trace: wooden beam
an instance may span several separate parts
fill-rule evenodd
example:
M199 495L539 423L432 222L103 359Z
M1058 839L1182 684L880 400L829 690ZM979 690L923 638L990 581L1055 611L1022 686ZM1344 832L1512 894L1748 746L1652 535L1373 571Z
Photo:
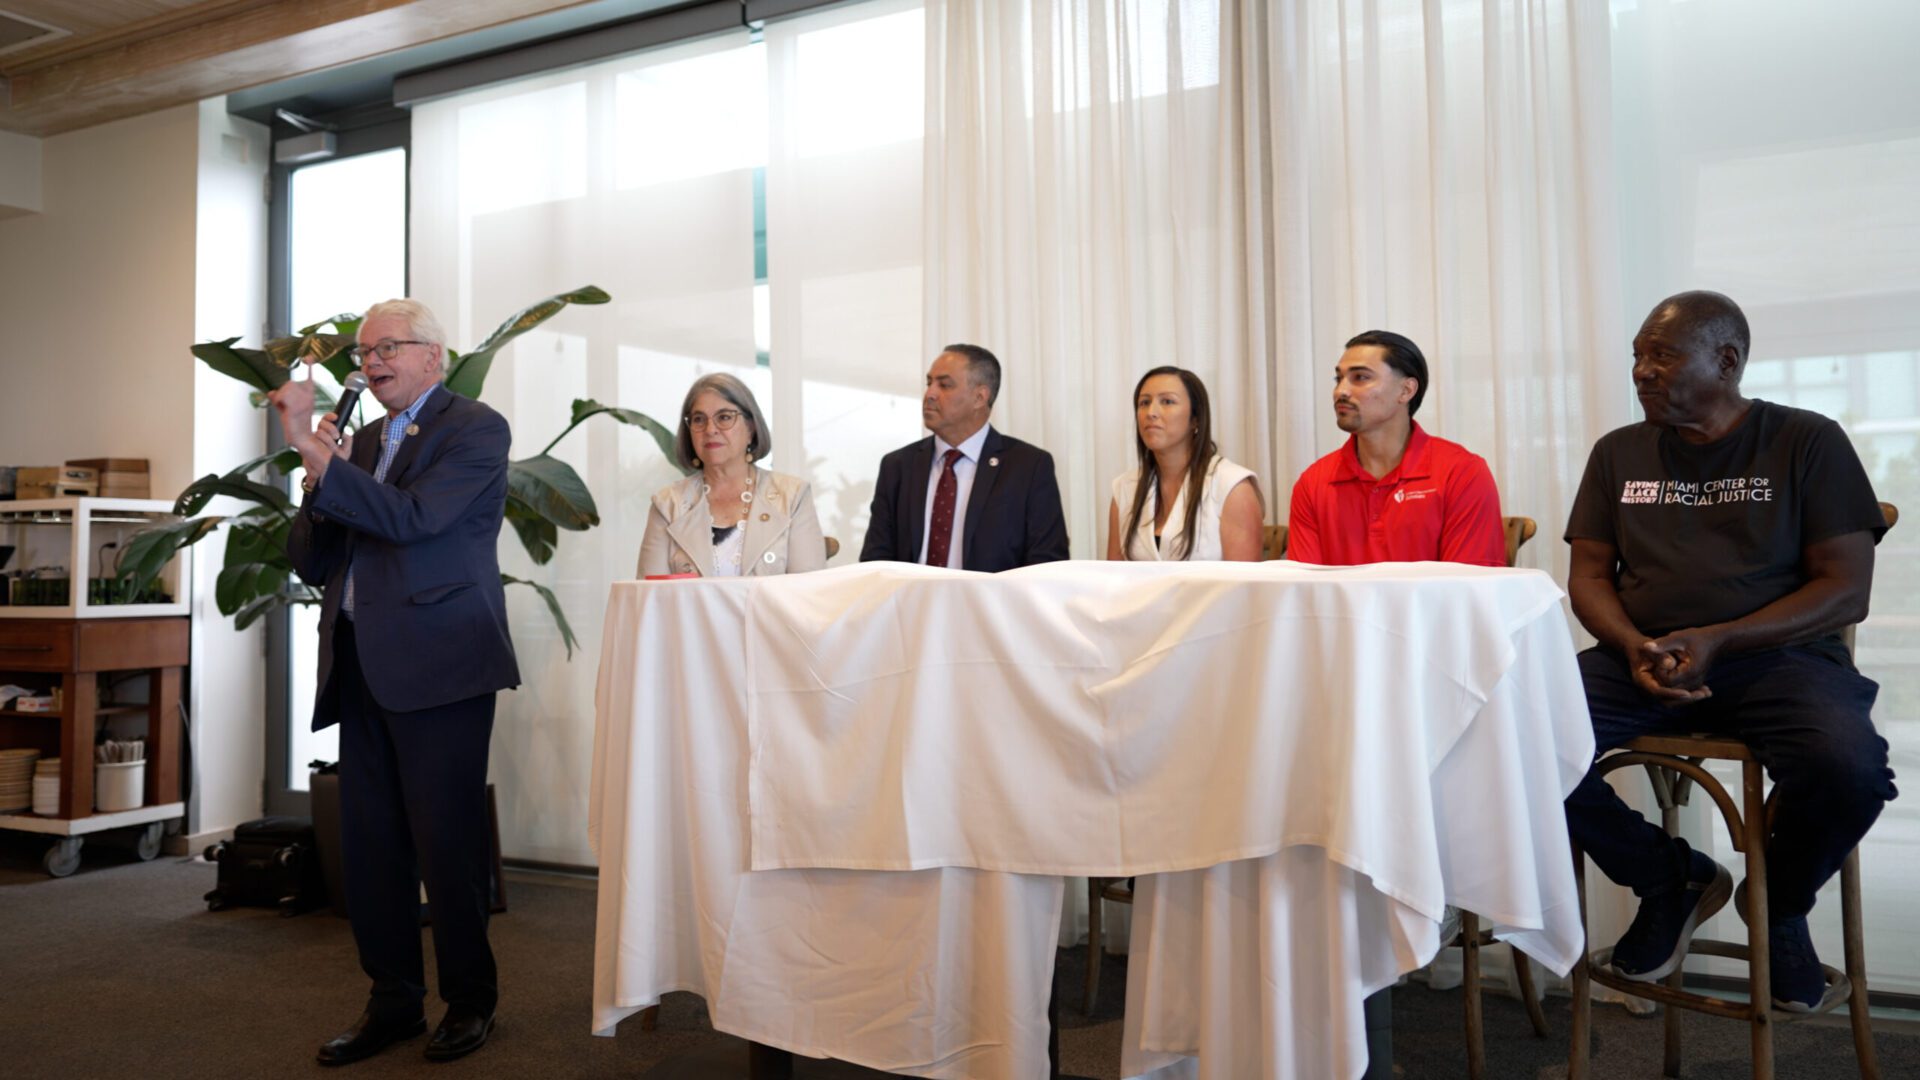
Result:
M0 74L6 82L0 129L45 136L178 105L340 65L555 10L577 6L586 0L210 0L101 33L66 39L0 59Z
M60 29L71 35L82 36L140 20L175 9L195 6L200 0L3 0L0 10Z

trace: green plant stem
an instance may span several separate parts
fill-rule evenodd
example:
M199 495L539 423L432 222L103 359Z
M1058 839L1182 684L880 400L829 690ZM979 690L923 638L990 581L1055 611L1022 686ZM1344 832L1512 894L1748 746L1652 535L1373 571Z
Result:
M547 454L560 442L578 426L592 416L588 416L572 422L540 452L541 457Z

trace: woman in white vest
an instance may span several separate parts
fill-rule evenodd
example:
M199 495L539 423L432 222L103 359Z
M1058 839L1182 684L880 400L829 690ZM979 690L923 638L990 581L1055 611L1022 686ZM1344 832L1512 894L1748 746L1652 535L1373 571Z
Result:
M704 376L692 384L682 408L675 449L682 465L697 471L654 494L640 553L637 575L764 576L815 570L825 566L824 540L808 485L804 480L758 467L753 463L771 450L765 420L750 389L734 375L721 373Z
M1151 561L1227 560L1256 562L1262 557L1264 506L1253 472L1221 457L1211 437L1209 399L1204 385L1195 373L1165 365L1147 372L1135 388L1137 466L1114 479L1109 513L1108 560Z

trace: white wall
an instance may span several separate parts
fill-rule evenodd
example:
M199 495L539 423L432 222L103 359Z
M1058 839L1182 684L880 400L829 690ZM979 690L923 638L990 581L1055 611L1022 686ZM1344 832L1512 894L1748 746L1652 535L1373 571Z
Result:
M264 429L240 385L208 371L190 356L186 346L209 335L243 333L255 341L264 317L266 218L260 189L267 162L264 129L229 121L218 102L179 108L41 140L40 211L0 221L0 463L52 464L83 457L136 457L150 460L155 498L171 498L196 476L224 469L260 451ZM212 607L210 594L218 559L216 540L196 556L196 600L192 682L196 831L217 831L259 814L261 808L263 691L259 628L237 636Z
M42 204L41 174L42 170L41 140L30 136L0 131L0 219L40 211Z
M198 105L197 171L192 342L242 335L244 345L258 346L267 311L268 208L263 187L271 153L268 131L263 125L227 116L224 99L211 99ZM193 572L196 584L192 682L199 795L193 827L197 834L220 831L261 814L266 710L263 627L241 632L215 606L212 589L223 557L223 543L211 540L198 545ZM265 451L264 414L249 404L247 387L199 362L192 362L193 416L191 450L194 476L225 472ZM208 509L217 514L245 508L235 500L220 499Z
M192 477L190 422L193 405L192 359L182 346L193 340L197 112L189 106L42 140L43 212L0 221L0 377L0 461L23 465L59 464L69 459L112 456L150 459L155 495L179 491Z

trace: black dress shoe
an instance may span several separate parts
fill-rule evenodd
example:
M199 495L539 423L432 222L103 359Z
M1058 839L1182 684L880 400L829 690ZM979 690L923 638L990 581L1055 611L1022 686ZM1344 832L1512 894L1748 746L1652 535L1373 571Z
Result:
M475 1051L484 1044L494 1025L494 1018L464 1007L452 1006L435 1030L425 1051L425 1057L431 1061L441 1062L454 1060Z
M316 1056L319 1063L328 1066L345 1065L371 1056L393 1044L422 1034L425 1030L424 1018L399 1019L379 1017L369 1010L364 1012L350 1029L321 1045Z

